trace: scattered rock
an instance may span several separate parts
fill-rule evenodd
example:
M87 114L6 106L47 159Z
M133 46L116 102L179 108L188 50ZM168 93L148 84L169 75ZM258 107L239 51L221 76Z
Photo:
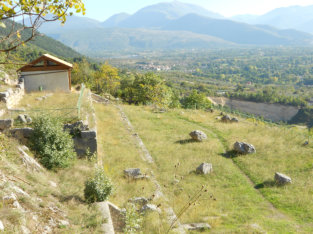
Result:
M1 220L0 221L0 231L4 231L4 229L5 229L3 224Z
M14 185L10 187L17 193L27 197L30 197L30 195L20 188Z
M27 115L25 115L27 124L31 124L33 122L31 117Z
M305 146L309 145L309 141L305 141L303 145L304 146Z
M152 204L147 204L143 206L140 210L140 212L144 213L149 212L156 212L160 213L161 212L160 210L156 205Z
M49 181L50 186L54 187L55 189L57 186L57 184L55 182L51 181Z
M21 229L21 233L26 234L30 234L31 233L29 229L23 225L19 228Z
M3 205L7 206L8 207L20 209L22 209L22 208L17 200L16 195L13 193L10 194L12 195L4 196L3 199Z
M242 154L249 154L256 153L256 150L254 146L250 144L243 142L236 142L234 145L234 149L237 153Z
M196 130L189 133L189 134L193 140L201 142L202 141L206 139L207 139L207 135L203 132L199 130Z
M65 226L69 226L70 225L68 221L66 220L59 220L59 226L64 227Z
M222 122L226 123L230 123L232 119L231 118L229 115L224 115L221 119Z
M189 231L206 231L211 229L211 226L209 224L205 223L192 223L190 224L184 224L183 227Z
M80 121L78 121L72 124L65 124L63 128L64 128L64 131L68 131L70 134L75 136L79 134L83 131L87 131L89 130L89 126L84 124L82 120Z
M13 127L14 120L12 119L6 119L4 120L0 120L0 131L6 130L11 128L12 127Z
M209 108L205 111L212 113L214 113L214 109L210 108Z
M234 116L231 120L232 123L238 123L240 121L236 118Z
M172 182L173 185L175 185L179 183L181 181L177 179L174 179Z
M20 114L20 116L19 114L17 120L22 123L25 123L26 125L27 121L26 118L24 114Z
M52 232L52 231L51 227L47 226L45 226L44 229L43 234L53 233Z
M213 168L212 164L208 163L203 163L197 167L196 172L198 174L208 174L212 172L213 172Z
M292 182L291 178L281 173L276 172L274 178L275 182L280 185L288 184Z
M37 97L36 100L38 101L42 101L43 100L42 97Z
M148 204L148 199L147 199L143 197L134 197L136 198L129 199L129 202L140 205L140 206L144 206L144 205Z
M125 169L124 171L124 175L128 177L134 178L138 176L139 176L143 175L141 174L141 170L138 168L128 168L130 169Z

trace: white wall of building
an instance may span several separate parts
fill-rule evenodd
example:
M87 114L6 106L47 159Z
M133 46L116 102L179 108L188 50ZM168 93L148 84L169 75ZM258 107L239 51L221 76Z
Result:
M69 92L69 83L68 70L60 70L58 71L39 71L25 72L21 72L21 77L24 78L24 82L25 90L26 92L39 91L41 86L43 91L62 91Z

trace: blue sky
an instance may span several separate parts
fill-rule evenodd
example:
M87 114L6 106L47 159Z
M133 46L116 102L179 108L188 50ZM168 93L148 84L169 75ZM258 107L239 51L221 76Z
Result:
M231 16L241 14L263 14L273 9L280 7L284 7L294 5L313 5L313 0L181 0L181 2L185 2L194 4L199 5L207 9L212 11L217 12L225 16ZM112 15L118 13L123 12L130 13L134 13L141 8L150 5L161 2L166 2L166 0L84 0L87 10L86 17L92 18L103 21Z

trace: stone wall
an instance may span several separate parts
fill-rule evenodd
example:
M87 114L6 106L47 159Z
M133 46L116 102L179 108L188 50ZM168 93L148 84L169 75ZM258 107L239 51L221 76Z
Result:
M18 104L23 97L24 95L24 86L23 82L21 82L17 84L15 88L10 88L6 91L4 92L0 92L0 101L5 103L7 108L9 109L12 108Z
M262 116L266 119L271 120L275 122L283 121L287 121L291 120L298 112L300 108L292 106L277 104L259 103L247 101L237 100L227 98L223 97L210 97L209 99L215 104L223 106L227 106L235 110L239 110L239 111L252 114L258 116Z
M75 150L78 156L81 157L85 156L88 154L93 154L97 152L97 135L96 131L81 131L80 135L77 136L73 138L74 140L74 142Z

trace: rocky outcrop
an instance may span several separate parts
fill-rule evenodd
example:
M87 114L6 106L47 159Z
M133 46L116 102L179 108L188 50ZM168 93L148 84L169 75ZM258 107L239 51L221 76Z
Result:
M243 142L236 142L234 145L234 151L235 151L240 154L249 154L256 153L256 150L254 146L250 144Z
M189 134L192 139L199 142L203 142L202 141L207 139L207 135L203 132L199 130L196 130L189 133Z

